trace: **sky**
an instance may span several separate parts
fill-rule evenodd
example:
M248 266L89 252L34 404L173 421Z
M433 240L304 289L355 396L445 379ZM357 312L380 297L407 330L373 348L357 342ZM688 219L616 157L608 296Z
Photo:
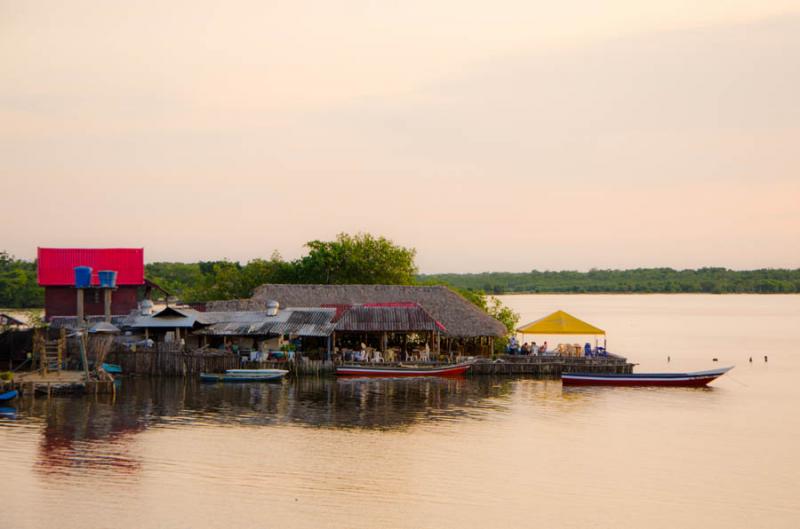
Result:
M613 268L726 266L731 268L800 267L800 11L796 0L610 1L314 1L18 1L0 0L0 193L4 222L0 248L22 258L34 258L37 246L144 247L146 261L247 260L280 252L286 259L299 257L307 240L331 239L341 232L370 232L417 249L417 265L425 273Z

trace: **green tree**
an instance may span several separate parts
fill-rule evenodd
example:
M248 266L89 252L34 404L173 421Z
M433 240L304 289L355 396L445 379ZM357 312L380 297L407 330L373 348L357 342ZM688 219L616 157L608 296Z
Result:
M310 241L305 245L309 250L308 255L294 262L296 273L295 281L303 283L336 284L413 284L418 270L414 262L416 250L397 245L388 239L361 233L354 235L341 233L332 241Z
M19 260L4 251L0 251L0 307L12 307L17 308L40 307L44 305L44 289L38 286L36 261Z

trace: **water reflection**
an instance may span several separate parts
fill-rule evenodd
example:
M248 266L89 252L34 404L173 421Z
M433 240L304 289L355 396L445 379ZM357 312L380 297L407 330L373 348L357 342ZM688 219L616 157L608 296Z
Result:
M73 469L95 469L134 474L141 468L141 462L130 448L136 435L152 427L167 428L234 425L265 426L288 424L318 428L391 430L408 428L415 424L448 421L481 420L507 413L513 397L523 400L543 418L582 408L596 393L589 388L563 390L559 381L486 377L459 379L428 378L412 379L303 379L271 384L205 384L185 379L125 379L118 387L116 395L102 395L79 398L20 399L17 423L40 424L42 436L36 468L45 473L69 472Z
M507 404L504 400L512 390L512 382L507 379L430 379L397 380L353 380L307 379L271 384L210 385L182 379L128 379L119 384L116 395L87 396L82 398L20 399L17 408L2 408L2 419L17 419L16 425L39 426L41 433L36 469L47 474L57 474L79 469L102 470L133 474L140 469L141 463L130 449L136 434L153 427L165 428L198 425L260 425L293 424L317 428L364 429L404 429L420 421L438 421L485 418L489 412L502 412Z
M420 420L443 420L460 417L480 417L489 410L502 408L502 401L498 400L512 390L507 380L500 383L492 379L429 379L354 380L304 379L276 384L203 384L188 380L127 380L118 395L119 412L136 415L146 424L157 423L167 425L181 423L223 424L228 423L266 425L291 423L314 427L349 428L404 428Z

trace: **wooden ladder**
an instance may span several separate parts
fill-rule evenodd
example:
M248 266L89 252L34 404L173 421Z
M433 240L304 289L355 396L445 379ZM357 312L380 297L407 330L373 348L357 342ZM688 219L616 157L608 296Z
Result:
M45 360L43 363L47 371L53 371L60 372L63 361L63 352L62 345L60 340L55 340L51 341L47 341L45 345Z
M61 371L66 352L66 330L62 328L60 332L60 337L55 340L47 340L40 335L36 345L39 352L39 368L42 375L45 375L52 371L57 373Z

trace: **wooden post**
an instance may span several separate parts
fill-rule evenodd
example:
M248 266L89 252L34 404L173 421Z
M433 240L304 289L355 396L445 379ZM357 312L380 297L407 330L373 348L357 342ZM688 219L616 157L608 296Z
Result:
M33 334L31 354L31 368L34 372L37 368L37 354L38 352L41 329L35 327Z
M84 298L85 290L82 288L77 288L77 322L79 326L83 325L85 322L85 315Z
M46 346L47 348L46 339L46 333L44 337L40 337L39 344L39 351L38 349L39 357L39 366L41 374L44 376L48 374L48 364L46 356ZM42 331L45 333L47 331Z
M103 289L104 301L104 318L107 323L111 323L111 310L112 290L107 288Z
M85 375L87 382L89 379L89 375L88 358L86 344L86 330L82 329L78 337L80 352Z
M63 327L60 329L60 333L58 345L58 358L57 371L60 372L66 347L66 329L67 328Z

